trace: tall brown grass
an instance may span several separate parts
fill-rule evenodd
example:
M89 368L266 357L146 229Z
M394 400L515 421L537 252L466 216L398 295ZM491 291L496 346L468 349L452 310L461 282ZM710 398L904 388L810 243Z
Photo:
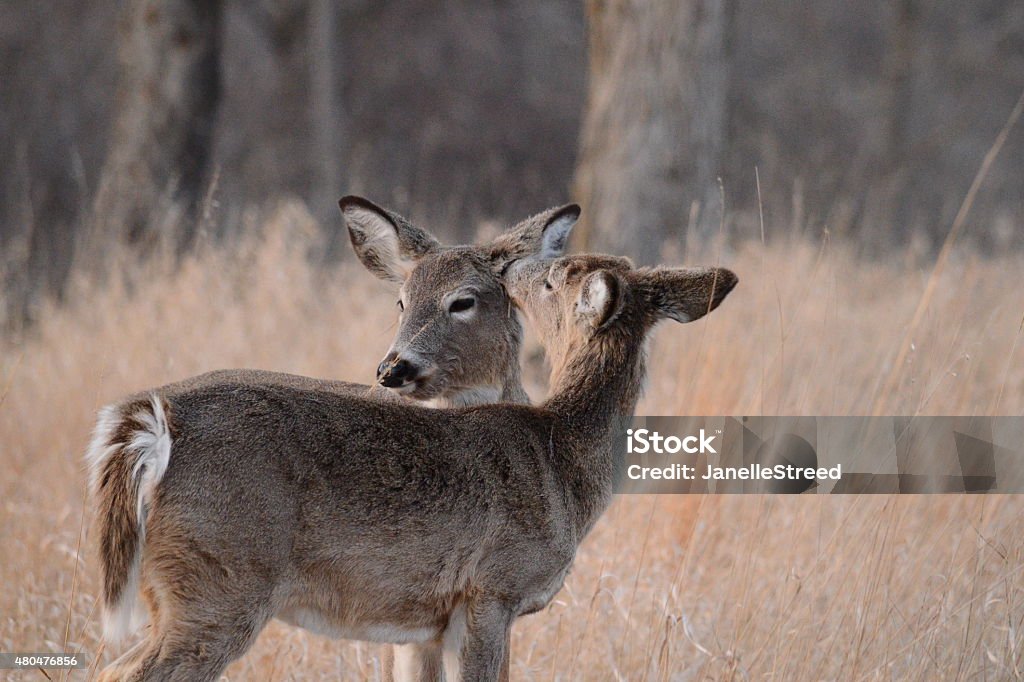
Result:
M583 545L566 587L548 609L515 624L512 673L515 679L659 680L672 679L1009 679L1024 673L1024 520L1020 499L1013 497L812 497L620 497ZM1 346L0 364L0 651L81 651L108 662L114 653L101 647L96 605L96 565L89 546L81 456L96 408L125 393L215 368L247 366L366 381L392 336L394 320L393 296L356 266L327 272L307 265L314 225L300 206L283 206L260 237L233 249L208 248L175 267L153 263L127 277L111 276L103 287L78 286L65 305L50 310L29 338ZM865 263L828 242L763 245L752 243L721 255L722 262L740 273L741 284L721 310L694 325L663 325L652 344L649 388L639 410L643 414L866 414L882 399L893 414L1021 414L1024 410L1024 348L1020 348L1024 257L983 258L955 253L946 265L903 365L891 367L925 285L927 271L893 263ZM228 670L229 679L378 679L385 650L377 645L333 641L275 623L262 634L253 650ZM543 370L528 359L531 394L543 396ZM20 674L21 679L42 679L37 670Z

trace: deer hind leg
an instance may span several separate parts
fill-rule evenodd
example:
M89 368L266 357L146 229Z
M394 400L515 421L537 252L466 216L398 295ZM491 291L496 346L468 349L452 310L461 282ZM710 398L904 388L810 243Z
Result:
M215 620L207 616L179 621L160 638L159 646L149 650L136 672L136 676L128 679L150 682L175 682L179 681L200 682L217 680L226 666L244 654L249 648L270 617L266 613L246 609L223 613Z
M225 667L247 651L270 617L269 600L261 595L233 595L227 599L222 593L212 598L175 604L173 609L161 603L161 622L151 632L141 651L132 650L123 657L132 656L129 666L121 665L121 659L104 671L100 679L109 682L116 680L127 682L200 682L217 680Z
M466 606L460 607L450 620L444 639L444 665L446 682L497 682L507 676L509 638L513 614L503 604L489 600L476 600Z

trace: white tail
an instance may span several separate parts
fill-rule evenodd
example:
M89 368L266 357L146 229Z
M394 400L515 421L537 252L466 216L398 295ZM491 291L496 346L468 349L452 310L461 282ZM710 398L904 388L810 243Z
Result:
M140 558L145 540L146 511L170 462L171 436L163 400L153 393L146 402L135 401L124 406L108 406L101 410L86 457L90 472L90 486L99 506L104 597L103 618L104 637L109 641L119 642L143 625L147 617L138 600Z

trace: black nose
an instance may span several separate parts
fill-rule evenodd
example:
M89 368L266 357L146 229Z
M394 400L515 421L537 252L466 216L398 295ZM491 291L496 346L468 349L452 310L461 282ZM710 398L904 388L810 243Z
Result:
M377 368L377 377L380 384L390 388L398 387L414 380L418 373L418 368L407 361L403 359L399 359L396 354L389 353Z

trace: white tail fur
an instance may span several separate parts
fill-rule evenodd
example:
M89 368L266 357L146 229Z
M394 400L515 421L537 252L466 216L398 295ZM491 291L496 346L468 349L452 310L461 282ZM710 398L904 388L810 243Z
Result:
M138 600L138 577L141 554L145 536L145 515L157 486L167 469L171 451L171 437L163 401L153 393L147 405L128 416L120 405L107 406L100 411L92 440L86 455L90 471L90 484L92 492L104 507L128 502L134 515L133 528L103 528L108 540L104 548L102 566L105 586L116 572L128 571L118 583L124 587L106 590L103 617L104 636L108 641L119 642L143 625L147 615ZM108 550L111 542L133 544L132 558L128 566L122 566L111 560ZM128 484L128 495L104 489L106 472L112 467L127 467L127 476L108 478ZM134 425L126 440L118 435L127 420Z

